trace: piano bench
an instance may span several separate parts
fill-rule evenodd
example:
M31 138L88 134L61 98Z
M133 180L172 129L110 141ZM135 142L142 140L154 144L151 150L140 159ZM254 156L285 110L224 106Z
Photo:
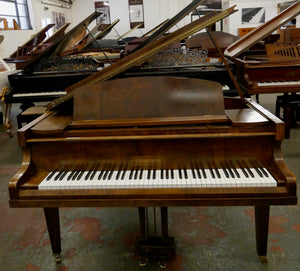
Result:
M283 95L277 96L276 105L276 116L282 119L285 123L285 138L289 139L290 135L290 129L293 124L298 121L300 121L300 95L290 94L292 95ZM281 108L283 113L281 117Z
M17 115L17 121L18 129L22 128L22 123L29 123L38 117L45 113L46 107L44 106L33 106L31 107L30 107L24 111Z

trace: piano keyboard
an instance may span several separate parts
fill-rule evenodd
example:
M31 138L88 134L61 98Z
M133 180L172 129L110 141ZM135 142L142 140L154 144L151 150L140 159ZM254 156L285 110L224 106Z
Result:
M296 81L273 81L261 82L257 82L257 85L260 86L264 87L265 86L283 86L296 85L300 85L300 81L298 80L294 80Z
M151 188L197 188L238 187L277 187L277 182L266 168L259 167L245 168L217 168L211 169L207 168L175 169L126 169L114 170L116 169L71 171L63 170L50 172L42 182L38 186L38 190L61 189L112 189Z
M41 92L25 93L16 93L11 96L16 97L27 97L42 96L46 96L61 95L65 95L66 93L66 91L54 91L52 92Z

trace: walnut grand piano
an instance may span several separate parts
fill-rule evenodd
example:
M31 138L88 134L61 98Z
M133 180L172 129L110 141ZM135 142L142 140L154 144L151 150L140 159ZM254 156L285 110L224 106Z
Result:
M255 214L257 250L259 256L265 259L267 252L269 210L271 205L288 205L297 203L296 186L296 179L287 167L281 155L281 142L284 137L284 123L276 117L250 99L238 98L224 98L221 84L207 80L187 78L178 78L165 76L128 78L107 80L146 58L160 49L180 40L190 33L197 31L232 13L232 9L216 15L209 15L210 21L202 18L158 41L149 44L116 63L68 88L69 92L64 98L51 102L46 113L18 131L19 145L23 148L24 158L19 170L9 183L10 207L36 207L44 209L53 252L59 262L61 249L59 221L59 208L96 206L111 207L139 207L142 243L139 243L139 251L143 257L148 257L147 241L152 239L145 231L145 207L152 206L162 207L162 242L149 250L163 258L174 255L171 244L164 243L173 240L168 236L167 221L167 207L178 206L255 206Z
M281 155L281 141L284 137L284 123L250 99L244 101L238 98L223 98L222 87L219 83L198 79L190 79L167 77L141 77L112 80L77 89L74 94L74 113L72 113L72 103L48 112L36 120L19 130L19 144L23 148L24 158L21 168L9 183L10 207L40 207L44 209L53 251L58 261L61 250L59 227L59 207L82 207L93 206L116 207L139 207L140 212L146 206L156 206L164 208L171 206L244 206L251 205L255 207L257 248L258 255L264 257L267 253L268 222L270 205L281 205L296 204L296 179L287 167Z

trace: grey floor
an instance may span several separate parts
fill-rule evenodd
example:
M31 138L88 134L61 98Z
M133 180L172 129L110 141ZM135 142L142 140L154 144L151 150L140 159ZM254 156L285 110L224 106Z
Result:
M61 210L62 264L55 264L51 252L50 244L42 211L38 209L10 209L8 203L8 182L21 164L22 156L22 151L17 144L15 116L19 113L18 105L14 105L12 115L14 127L13 132L13 139L8 137L1 125L0 128L0 212L1 216L0 227L0 270L11 271L69 271L86 270L90 271L99 270L161 270L156 261L150 261L144 268L138 265L139 260L134 254L135 241L138 234L138 217L136 208L65 208ZM257 271L295 271L300 270L300 204L293 206L275 206L271 207L268 249L268 264L262 264L256 254L255 243L253 208L249 207L218 207L196 208L169 208L169 223L170 235L175 237L177 255L176 260L169 262L165 270L180 271L202 270L207 271L230 270ZM299 184L300 176L299 162L300 156L300 125L296 124L291 131L291 138L283 141L282 148L284 159L296 177ZM275 105L275 95L260 95L260 103L273 113Z

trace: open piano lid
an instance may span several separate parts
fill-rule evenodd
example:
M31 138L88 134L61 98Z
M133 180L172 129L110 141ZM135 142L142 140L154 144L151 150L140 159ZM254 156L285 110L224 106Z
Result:
M238 40L226 49L224 53L225 57L234 58L248 49L252 46L266 37L280 27L292 19L300 13L300 1L299 1L280 13L275 17L267 22L254 29L250 32Z
M157 77L145 77L118 79L98 83L88 87L84 86L79 88L74 91L74 110L72 127L108 127L166 125L181 125L199 123L205 123L226 122L228 119L225 114L222 87L219 83L205 80L168 77L164 76Z

